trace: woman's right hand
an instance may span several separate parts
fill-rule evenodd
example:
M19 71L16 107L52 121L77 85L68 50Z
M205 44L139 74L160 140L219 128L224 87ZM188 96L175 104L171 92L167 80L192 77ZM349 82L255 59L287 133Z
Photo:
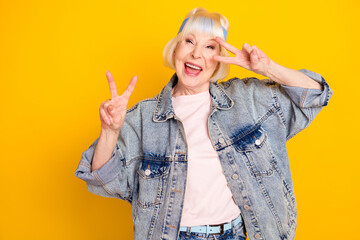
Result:
M101 129L107 131L109 130L113 132L118 134L124 122L126 114L128 101L135 87L137 80L137 76L134 76L131 80L127 88L124 93L120 96L118 95L116 85L111 73L108 70L106 74L108 81L112 98L104 102L102 102L99 110L100 114L101 125Z

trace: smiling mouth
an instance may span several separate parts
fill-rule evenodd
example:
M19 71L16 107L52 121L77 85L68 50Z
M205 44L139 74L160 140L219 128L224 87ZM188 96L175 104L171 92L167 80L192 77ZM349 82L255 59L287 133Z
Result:
M185 63L184 65L185 69L185 73L191 76L195 76L199 75L202 70L203 69L199 66L195 65L191 63Z

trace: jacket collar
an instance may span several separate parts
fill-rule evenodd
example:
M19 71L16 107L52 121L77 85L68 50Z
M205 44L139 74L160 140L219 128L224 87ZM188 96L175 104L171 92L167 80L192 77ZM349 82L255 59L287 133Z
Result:
M178 81L178 76L177 78L176 72L172 77L168 83L161 91L157 98L157 102L156 107L153 113L153 121L158 122L163 122L175 116L174 110L172 104L172 89ZM212 100L212 109L228 110L232 107L234 103L232 99L228 95L222 86L216 83L210 83L210 87L209 89Z

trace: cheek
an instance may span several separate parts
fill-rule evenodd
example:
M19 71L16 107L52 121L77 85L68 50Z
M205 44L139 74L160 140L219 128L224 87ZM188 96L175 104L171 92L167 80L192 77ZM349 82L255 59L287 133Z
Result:
M215 61L213 58L214 55L211 55L208 59L208 67L211 68L216 68L218 64L218 61Z
M175 49L174 54L174 56L178 58L182 58L189 52L189 48L183 44L181 43L179 43Z

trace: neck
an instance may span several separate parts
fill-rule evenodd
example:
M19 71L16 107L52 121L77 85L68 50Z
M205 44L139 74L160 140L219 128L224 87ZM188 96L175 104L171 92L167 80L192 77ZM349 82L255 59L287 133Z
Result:
M179 82L178 82L172 90L172 96L174 97L184 95L193 95L201 93L209 90L210 83L205 86L197 87L199 88L193 87L187 87L183 85Z

